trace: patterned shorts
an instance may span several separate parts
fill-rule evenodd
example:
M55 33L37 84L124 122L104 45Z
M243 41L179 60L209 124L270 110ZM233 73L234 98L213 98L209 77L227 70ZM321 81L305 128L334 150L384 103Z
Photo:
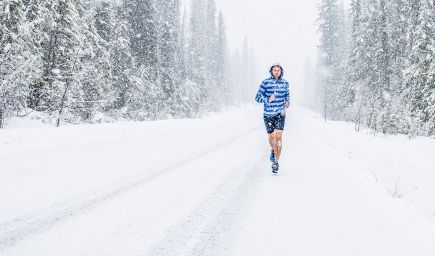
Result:
M266 128L267 133L270 134L274 132L274 130L284 130L285 122L285 114L279 113L273 116L264 116L264 121Z

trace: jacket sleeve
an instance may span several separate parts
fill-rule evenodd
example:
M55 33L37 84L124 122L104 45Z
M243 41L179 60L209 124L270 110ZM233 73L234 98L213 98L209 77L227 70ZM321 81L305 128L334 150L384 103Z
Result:
M289 86L288 82L286 88L285 101L286 103L290 103L290 94L289 90Z
M261 103L267 102L267 97L265 93L266 89L265 87L265 83L263 82L260 86L255 98L256 102Z

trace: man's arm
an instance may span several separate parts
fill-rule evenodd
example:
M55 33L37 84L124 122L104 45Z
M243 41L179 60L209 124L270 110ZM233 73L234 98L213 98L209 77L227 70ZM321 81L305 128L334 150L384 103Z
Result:
M263 82L260 86L255 98L256 102L261 103L263 103L267 101L267 96L265 94L266 89L265 87L265 83Z
M285 102L285 107L288 108L290 104L290 96L289 89L289 85L288 82L286 87Z

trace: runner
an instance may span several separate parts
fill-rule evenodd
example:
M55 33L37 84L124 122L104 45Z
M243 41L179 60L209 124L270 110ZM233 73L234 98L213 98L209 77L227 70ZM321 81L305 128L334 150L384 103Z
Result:
M289 85L287 81L282 78L284 71L280 64L274 64L270 69L271 77L263 81L256 95L255 100L259 103L264 103L264 112L263 116L268 136L269 143L271 147L270 159L272 162L272 173L277 174L279 167L279 161L282 149L282 138L285 122L285 116L286 112L285 109L289 107L290 100L289 93Z

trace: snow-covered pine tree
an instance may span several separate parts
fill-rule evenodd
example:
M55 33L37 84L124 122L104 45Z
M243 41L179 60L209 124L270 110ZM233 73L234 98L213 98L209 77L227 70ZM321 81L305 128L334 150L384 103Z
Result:
M375 77L374 72L374 53L376 48L373 44L378 39L375 37L375 28L370 26L374 24L372 15L375 10L375 6L373 6L373 1L364 3L363 15L363 19L365 22L361 24L364 35L362 47L363 55L360 64L359 69L364 67L362 79L358 85L355 94L356 101L355 103L357 107L357 128L360 124L367 127L373 118L373 106L370 105L370 102L374 102L375 99L372 100L370 99L372 92L370 89L370 79Z
M338 4L337 0L323 0L320 6L320 10L318 22L319 22L320 41L321 65L322 71L321 86L324 92L324 115L334 119L338 118L342 108L341 97L344 80L344 54L347 50L343 47L347 44L342 41L345 37L344 33L345 29L344 18L344 14Z
M249 81L251 76L250 71L250 47L249 45L247 36L245 36L244 39L241 51L241 58L240 71L241 71L238 75L241 79L240 90L237 92L240 98L238 101L243 102L250 102L248 101L252 99L252 93L249 89L250 85Z
M331 103L332 113L332 117L336 119L345 120L349 120L348 114L352 99L350 97L350 87L346 79L346 72L348 64L349 48L349 43L350 39L348 35L348 20L344 6L343 0L341 0L338 5L337 20L337 29L336 33L338 34L338 47L336 52L337 56L337 65L334 69L333 81L335 81L331 87L334 100Z
M240 51L237 47L231 55L230 66L231 67L230 72L230 82L231 86L229 91L231 104L236 104L240 103L242 99L241 95L242 95L243 86L242 85L244 81L243 82L242 71L242 60L241 56ZM251 101L252 99L252 94L251 96Z
M373 36L375 40L372 45L373 49L373 65L374 69L370 72L373 76L369 78L370 83L369 87L372 95L370 105L372 108L373 119L368 126L376 131L386 133L390 125L391 105L391 96L392 92L391 83L392 70L391 63L391 45L389 39L387 24L387 13L385 0L373 0L372 3L374 6L369 23L372 28Z
M113 97L113 100L111 105L107 107L109 115L115 118L126 117L126 96L127 90L134 85L142 84L130 82L130 77L135 69L130 44L130 33L128 19L128 13L125 7L109 0L102 1L97 9L96 22L96 26L99 34L107 43L106 51L109 56L109 69L111 72L111 93Z
M180 38L179 42L180 46L177 48L179 49L177 65L178 65L178 70L180 74L180 79L184 82L187 78L187 61L188 57L187 52L187 46L188 42L187 41L188 37L187 36L189 27L188 24L187 8L185 5L183 12L181 20L180 30L179 32Z
M389 88L391 74L390 69L390 49L388 33L387 34L385 5L377 0L364 1L360 0L356 0L352 2L352 24L351 49L349 60L348 76L351 83L350 98L353 103L352 120L354 120L358 131L360 125L379 130L379 119L383 110L384 98L390 99L389 93L383 93L385 84Z
M433 85L432 83L432 86L431 91L427 98L428 105L424 112L426 112L428 116L428 120L426 126L428 130L428 135L434 137L435 133L435 89ZM432 68L434 68L433 65Z
M388 5L387 4L388 15L387 24L390 44L391 46L390 53L391 69L390 98L388 103L389 111L388 120L389 125L386 127L385 132L390 133L407 133L409 130L409 126L407 109L404 107L403 100L403 93L405 86L403 72L405 65L408 23L410 14L409 9L409 0L397 0Z
M315 82L316 74L316 68L311 59L309 55L308 54L305 58L304 63L304 75L303 86L304 90L302 91L301 100L302 98L301 104L305 107L311 109L315 109L317 108L317 104L315 96L316 94L316 80Z
M248 59L248 69L247 84L246 86L248 95L246 98L246 102L250 102L252 95L256 93L258 81L257 66L257 61L256 61L254 49L251 44L249 48Z
M192 106L192 109L196 109L198 114L199 113L205 112L208 106L208 97L209 95L207 81L207 59L208 33L206 29L207 19L207 1L199 0L192 0L191 3L190 28L190 36L188 48L188 63L187 65L188 79L193 82L192 85L196 84L200 94L199 97L201 99L197 106Z
M130 28L130 39L132 52L137 61L138 66L142 65L151 72L150 76L154 82L158 80L158 67L159 63L158 40L158 24L156 8L153 0L125 0L124 8L126 8L127 15Z
M136 105L140 105L141 109L133 109L136 111L143 111L149 113L143 113L135 118L149 118L156 119L164 115L163 111L165 103L161 86L161 75L159 65L161 64L160 59L160 54L158 44L159 40L158 33L158 21L154 0L123 0L123 7L126 11L128 20L130 35L130 45L135 64L134 77L132 86L147 86L144 88L138 88L134 89L143 92L142 96L147 98L143 99L130 93L126 93L127 97L135 97L132 99L127 99L128 106L127 110ZM148 79L145 81L138 81L138 79ZM142 103L138 103L141 99ZM135 102L134 105L130 103ZM146 104L150 104L148 107Z
M33 78L31 83L29 84L30 88L30 93L28 97L28 107L34 110L38 111L46 109L46 102L43 98L44 83L43 74L44 65L43 60L43 45L47 37L47 34L44 27L45 21L41 13L43 9L41 0L26 0L26 21L25 25L27 30L26 36L26 40L28 48L31 52L34 60L32 65L28 65L28 69L24 72L31 75Z
M352 19L351 28L350 53L348 62L347 77L347 81L349 84L348 89L349 87L348 93L349 103L352 104L353 111L350 111L350 119L355 121L357 128L361 118L361 100L356 100L356 93L362 85L366 75L366 66L363 62L365 58L364 44L365 40L365 23L364 6L361 0L352 0L351 5L351 15Z
M216 70L217 78L216 82L217 98L219 103L218 107L221 108L230 104L230 100L229 75L229 55L228 44L226 34L226 30L224 17L222 13L223 12L219 12L218 21L218 30L217 49Z
M114 7L117 6L112 2L114 1L106 0L101 0L99 4L96 9L95 21L95 25L99 35L107 42L111 41L112 36L112 32L115 21L114 22L115 16L115 11Z
M42 42L43 60L43 79L39 94L41 98L40 102L42 103L40 107L45 106L44 110L56 116L57 120L56 124L59 125L62 119L71 122L77 121L77 117L71 111L77 102L83 102L83 91L81 86L81 82L83 67L82 63L83 51L85 44L83 34L82 15L84 15L85 6L83 0L48 0L41 2L37 18L45 21L41 24L44 35L44 41Z
M207 0L206 17L206 29L207 33L206 58L206 79L208 95L208 102L207 111L217 111L219 108L220 100L218 96L218 91L219 91L217 82L218 76L217 64L218 54L217 49L218 51L218 38L216 10L216 5L215 0Z
M434 48L435 42L433 15L431 4L428 0L414 0L411 6L411 12L410 25L408 34L407 57L407 67L405 71L406 88L404 93L404 97L411 114L410 119L411 124L410 133L413 135L433 135L435 132L434 123L433 108L434 102L435 72L434 68L435 56Z
M32 68L37 66L38 57L33 55L34 48L31 44L30 37L30 30L25 21L25 7L23 1L19 0L5 0L0 2L0 127L2 129L6 120L14 112L18 113L27 108L27 102L30 92L30 88L29 84L33 83L34 79L34 75L38 70L32 70Z
M231 57L229 61L229 65L227 65L229 77L229 82L230 86L228 92L229 101L232 104L247 103L252 101L252 96L258 88L260 84L256 72L256 64L253 51L248 41L247 35L245 36L243 42L242 48L240 51L237 47L231 55Z
M93 120L94 115L98 112L102 113L107 111L112 106L115 99L115 94L112 87L112 83L113 79L112 68L110 57L109 44L104 38L99 35L98 30L95 23L96 19L96 8L88 4L84 6L82 17L82 39L84 43L82 51L83 55L81 60L83 67L81 81L83 96L83 104L77 104L78 107L76 113L85 121L89 122Z
M158 33L159 37L158 41L159 63L160 82L163 92L163 96L162 101L164 102L163 106L165 113L171 116L178 116L182 110L177 107L180 102L182 97L180 87L182 85L182 81L180 77L180 72L178 69L179 54L181 53L179 47L181 47L179 40L180 40L179 32L180 32L180 8L178 0L170 0L163 5L159 5L157 11L159 19L158 26Z
M159 63L158 56L158 46L157 15L153 0L125 0L125 7L127 8L129 25L130 27L130 34L131 48L135 58L136 58L138 65L143 65L148 68L153 69L152 76L157 77L157 67Z
M115 100L113 108L115 111L121 110L125 108L127 99L126 94L128 88L132 86L132 82L130 81L130 77L135 69L134 66L133 57L131 51L131 47L129 35L130 35L127 17L128 14L122 6L113 5L113 24L111 24L111 36L109 42L109 51L113 76L113 80L112 84L115 95Z
M139 67L135 69L130 78L130 85L127 89L125 93L125 117L134 120L138 121L149 120L156 120L162 118L161 107L161 102L158 100L162 98L162 91L160 87L149 77L150 71L144 65L140 65Z
M180 83L176 92L176 99L178 99L177 104L173 104L172 108L176 115L180 117L194 117L198 113L198 109L193 109L199 105L199 89L196 83L189 80L188 73L188 66L189 56L188 41L189 21L187 13L187 7L185 6L182 17L181 22L181 26L179 32L179 37L180 35L177 57L177 71L179 78Z

